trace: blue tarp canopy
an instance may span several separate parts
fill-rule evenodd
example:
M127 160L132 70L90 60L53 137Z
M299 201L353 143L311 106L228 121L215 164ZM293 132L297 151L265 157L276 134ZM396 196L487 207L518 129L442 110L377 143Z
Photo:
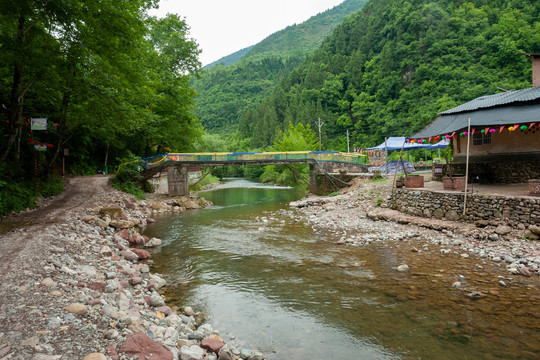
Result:
M441 140L441 141L437 143L430 146L430 149L441 149L446 148L449 144L449 140Z
M403 148L405 150L425 148L430 148L432 144L405 143L405 137L391 137L386 140L386 147L385 142L375 147L370 148L366 148L366 150L378 150L376 149L384 150L385 148L390 151L391 150L400 150Z
M386 146L388 151L395 150L401 150L402 146L404 150L419 149L441 149L447 147L449 144L449 140L443 140L435 144L426 144L410 143L406 143L403 147L406 137L389 137L386 142ZM368 148L365 150L378 150L376 149L385 150L385 141L383 143L375 147Z

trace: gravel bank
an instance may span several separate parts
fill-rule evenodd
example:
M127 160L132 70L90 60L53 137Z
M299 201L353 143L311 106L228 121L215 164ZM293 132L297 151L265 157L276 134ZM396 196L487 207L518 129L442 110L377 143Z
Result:
M234 341L226 343L212 326L204 323L204 314L195 311L187 304L180 309L170 308L159 291L166 283L158 274L150 274L151 248L162 245L159 239L149 239L139 234L155 213L180 212L209 205L205 201L189 198L160 201L137 202L131 196L114 190L107 183L107 177L71 178L64 194L43 204L41 209L23 214L7 220L23 223L27 226L0 235L0 248L7 256L1 264L3 278L0 290L0 360L115 359L180 359L184 360L221 359L263 359L262 354L248 349L236 348Z
M439 250L442 254L453 252L465 257L474 256L500 263L510 274L526 276L538 276L540 272L540 240L525 240L524 236L530 233L531 229L524 228L516 230L505 225L504 219L497 223L486 223L476 224L430 219L407 215L387 208L386 204L391 194L391 180L367 181L356 179L353 186L343 190L339 195L332 197L309 196L299 201L291 203L291 207L297 209L310 223L315 230L331 231L341 235L338 245L362 246L375 242L408 241L418 240L439 246Z

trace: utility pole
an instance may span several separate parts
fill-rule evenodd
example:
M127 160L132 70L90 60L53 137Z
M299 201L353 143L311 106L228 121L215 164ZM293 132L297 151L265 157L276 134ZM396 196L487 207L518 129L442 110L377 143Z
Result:
M350 147L349 134L349 130L347 130L347 153L350 154Z
M319 116L317 124L319 133L319 151L323 150L322 149L322 144L321 129L324 124L324 122L321 122L321 120Z

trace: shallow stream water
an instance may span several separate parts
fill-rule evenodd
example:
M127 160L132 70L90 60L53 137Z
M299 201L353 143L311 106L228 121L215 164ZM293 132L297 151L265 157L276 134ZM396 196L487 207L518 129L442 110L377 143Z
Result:
M306 360L347 359L540 359L540 289L538 279L509 276L495 264L478 259L466 258L453 254L442 256L435 246L429 245L430 251L411 252L412 246L421 249L429 244L395 243L376 243L361 247L337 246L338 235L331 232L315 232L310 226L294 217L273 216L268 213L288 208L288 202L299 198L300 194L293 189L269 186L243 180L230 180L216 189L198 194L214 202L213 207L160 218L146 231L146 235L162 238L164 246L152 253L153 271L163 274L170 284L165 292L170 305L192 305L196 311L205 311L208 320L227 342L234 336L239 344L262 352L270 359ZM395 271L400 264L409 264L411 271L404 273ZM463 282L463 288L457 290L451 286L456 281ZM479 298L465 296L473 292L481 293ZM507 283L506 288L498 284L501 279Z

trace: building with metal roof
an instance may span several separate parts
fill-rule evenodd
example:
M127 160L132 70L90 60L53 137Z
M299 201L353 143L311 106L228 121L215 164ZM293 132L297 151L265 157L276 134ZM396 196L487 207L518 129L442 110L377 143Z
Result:
M506 183L517 183L540 177L540 86L514 91L509 91L480 97L451 109L442 112L438 118L425 128L411 137L411 139L423 139L438 140L439 138L452 140L454 160L454 167L459 170L466 161L467 153L467 147L469 147L470 176L474 178L480 178L485 182Z

